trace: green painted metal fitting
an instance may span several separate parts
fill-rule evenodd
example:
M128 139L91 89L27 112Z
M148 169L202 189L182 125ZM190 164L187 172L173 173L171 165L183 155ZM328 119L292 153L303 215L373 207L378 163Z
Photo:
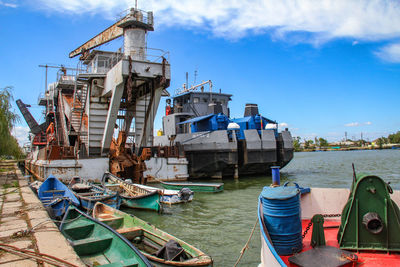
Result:
M396 203L391 200L390 195L393 191L390 186L379 177L372 175L362 174L358 174L353 182L348 200L343 210L341 218L341 224L338 233L338 241L341 249L357 250L371 250L391 252L400 252L400 212Z
M311 221L313 224L312 234L311 241L311 246L313 247L324 246L326 243L324 234L324 230L323 226L324 220L323 216L320 214L315 214L311 220Z

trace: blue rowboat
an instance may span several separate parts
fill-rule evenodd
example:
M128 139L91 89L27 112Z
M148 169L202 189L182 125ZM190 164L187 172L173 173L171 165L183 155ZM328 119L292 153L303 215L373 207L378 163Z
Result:
M38 189L38 196L39 198L50 214L51 217L59 217L63 216L66 211L71 203L76 206L79 206L80 203L77 197L71 192L69 188L52 175L50 175L40 186Z
M106 172L103 176L102 183L104 187L114 191L118 193L121 198L121 205L125 207L137 209L143 209L157 211L157 212L161 210L160 201L160 195L158 190L152 191L140 187L135 184L125 181L110 173Z
M114 192L100 185L96 185L83 180L79 177L73 177L69 185L70 188L76 197L80 200L80 204L81 208L85 210L90 212L94 206L97 202L101 202L110 206L114 208L119 209L121 203L121 199L118 194L118 192Z

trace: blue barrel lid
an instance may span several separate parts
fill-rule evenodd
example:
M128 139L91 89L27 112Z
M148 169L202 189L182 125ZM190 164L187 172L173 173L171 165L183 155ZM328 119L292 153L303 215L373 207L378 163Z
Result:
M268 199L272 199L281 200L288 199L294 197L299 194L300 194L300 189L294 186L289 186L271 187L265 186L262 191L261 194L262 197Z

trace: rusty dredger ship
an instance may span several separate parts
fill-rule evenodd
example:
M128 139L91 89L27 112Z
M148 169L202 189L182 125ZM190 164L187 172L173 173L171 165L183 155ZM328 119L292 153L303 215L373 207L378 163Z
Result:
M36 179L45 180L51 173L62 180L68 180L75 176L85 179L98 180L108 171L122 178L129 178L138 183L160 180L185 180L189 177L194 178L218 178L252 174L261 174L269 172L271 166L277 165L283 168L293 157L293 146L291 134L288 130L278 132L277 123L264 117L259 114L257 105L253 104L246 106L244 118L230 119L228 104L232 95L212 91L211 81L189 88L188 85L172 98L173 104L167 98L167 112L163 120L164 136L154 136L154 120L162 96L169 97L170 74L169 53L161 50L148 48L146 40L147 33L154 30L153 13L131 8L118 21L70 53L69 58L80 56L77 68L70 68L45 65L46 71L46 91L39 99L39 105L44 107L45 122L39 125L28 110L28 106L21 100L17 100L17 104L31 131L31 150L25 162L25 167ZM123 38L123 47L115 52L103 51L96 48L117 38ZM56 81L47 85L47 68L58 68ZM204 92L204 87L207 83L211 86L209 92Z
M100 179L105 172L109 171L121 177L128 177L140 182L145 168L144 161L154 155L163 160L167 168L171 163L175 168L173 174L165 179L187 179L187 161L177 147L158 148L151 150L153 143L153 123L161 97L169 95L166 89L170 83L170 65L168 61L168 53L158 49L146 48L146 36L149 31L153 31L153 13L130 8L117 22L74 50L69 55L70 59L80 55L79 68L73 69L61 66L57 74L57 80L47 86L45 93L39 100L39 105L45 107L45 122L39 125L33 117L22 100L17 100L17 104L31 130L31 150L25 162L26 169L41 181L51 174L63 180L67 180L74 176L79 176L84 179ZM123 38L123 47L116 52L101 51L94 48L120 37Z

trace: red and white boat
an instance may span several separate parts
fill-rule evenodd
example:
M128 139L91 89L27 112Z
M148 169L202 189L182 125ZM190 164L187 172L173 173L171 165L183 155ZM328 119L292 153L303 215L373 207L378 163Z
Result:
M302 194L298 188L299 212L297 216L300 231L295 233L300 240L300 248L291 255L283 255L280 242L277 238L277 233L285 236L285 228L289 224L276 222L272 224L268 214L276 215L279 211L274 210L280 208L275 206L270 211L266 211L265 204L269 197L268 192L278 193L271 187L265 187L260 196L258 211L258 215L261 233L261 262L259 266L366 266L400 266L400 214L398 206L400 202L400 191L393 191L390 186L377 176L362 174L353 177L353 183L351 189L325 188L311 188L309 192ZM287 216L296 221L296 216L288 212ZM312 225L310 220L314 217L317 222ZM280 186L278 190L285 189ZM313 217L318 214L323 216ZM317 221L322 217L322 221Z

